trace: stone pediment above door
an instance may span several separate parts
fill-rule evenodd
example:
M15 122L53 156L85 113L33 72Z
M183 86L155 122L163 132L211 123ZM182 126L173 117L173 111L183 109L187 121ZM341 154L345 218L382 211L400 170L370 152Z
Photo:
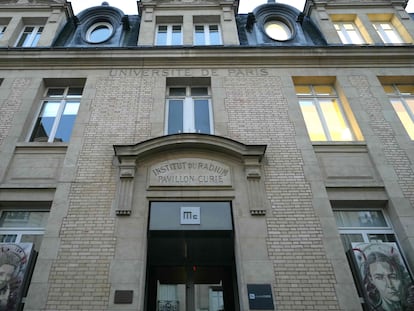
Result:
M114 145L114 149L119 173L116 202L116 215L130 215L132 209L135 179L138 167L147 163L146 185L148 189L163 189L167 190L173 188L188 189L226 189L234 187L233 168L229 163L237 162L243 171L247 182L249 194L256 208L264 204L257 203L264 199L260 196L264 190L261 178L262 174L262 161L267 145L247 145L225 137L203 134L182 133L174 135L162 136L131 145Z

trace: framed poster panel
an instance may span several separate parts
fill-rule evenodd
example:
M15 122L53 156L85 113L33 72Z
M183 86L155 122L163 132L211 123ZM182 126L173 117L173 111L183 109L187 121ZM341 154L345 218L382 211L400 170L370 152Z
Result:
M373 243L352 243L352 260L356 276L356 281L359 282L358 286L362 292L365 302L364 306L366 310L373 311L403 311L414 310L414 288L412 278L396 243L392 242L377 242Z
M21 301L24 293L27 288L30 274L32 269L32 263L34 256L33 243L0 243L0 311L17 311L22 309Z

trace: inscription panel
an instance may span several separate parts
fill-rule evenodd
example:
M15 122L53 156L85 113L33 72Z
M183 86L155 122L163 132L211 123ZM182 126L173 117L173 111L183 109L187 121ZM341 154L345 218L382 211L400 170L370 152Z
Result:
M231 174L231 170L229 166L223 163L217 161L198 158L181 158L162 162L161 162L151 166L148 173L149 175L149 186L232 186Z

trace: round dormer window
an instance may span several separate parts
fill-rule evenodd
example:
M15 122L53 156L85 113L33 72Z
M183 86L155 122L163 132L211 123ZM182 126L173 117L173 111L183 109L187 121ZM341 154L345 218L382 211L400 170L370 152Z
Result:
M90 27L89 28L86 34L86 38L88 42L93 43L100 43L105 41L109 39L111 36L113 32L113 28L111 24L107 22L100 22L94 24Z
M265 23L264 28L267 35L274 40L281 41L285 41L291 39L292 35L292 32L290 27L285 23L281 21L277 20L272 20Z

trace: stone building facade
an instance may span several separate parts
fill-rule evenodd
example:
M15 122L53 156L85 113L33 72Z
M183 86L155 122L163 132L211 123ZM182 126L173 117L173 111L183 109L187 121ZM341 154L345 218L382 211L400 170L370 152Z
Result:
M71 4L63 0L2 0L0 6L0 266L15 267L0 291L0 310L50 311L59 310L153 310L208 311L231 310L387 310L410 310L414 263L414 20L405 10L406 0L307 0L303 13L290 6L271 1L246 14L237 14L238 0L142 0L137 3L139 15L128 15L106 3L74 15ZM19 264L3 263L2 258L18 258ZM380 282L391 289L388 297Z

